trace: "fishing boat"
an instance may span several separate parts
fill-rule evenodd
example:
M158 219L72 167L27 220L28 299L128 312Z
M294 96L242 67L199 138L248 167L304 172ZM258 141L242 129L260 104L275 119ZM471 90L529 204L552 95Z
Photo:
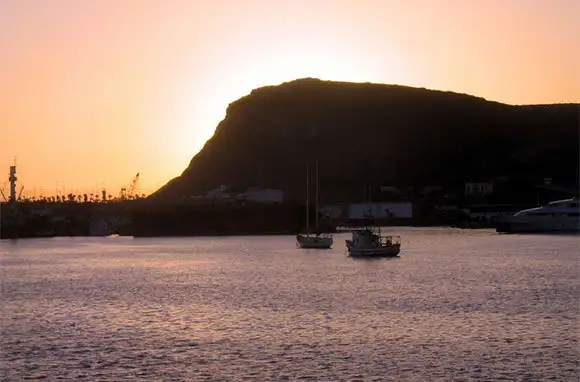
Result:
M314 233L310 231L309 220L310 211L309 210L309 173L308 164L306 167L306 234L297 234L296 238L298 247L305 249L329 249L333 244L333 235L321 233L319 229L319 192L318 169L318 160L316 163L316 184L315 207L316 212L315 231Z
M382 235L379 227L365 227L365 229L353 231L351 240L346 240L346 246L350 257L394 257L399 255L401 246L400 236L394 235Z
M348 255L352 257L394 257L399 255L401 246L401 240L399 235L382 235L380 226L371 224L373 215L372 214L370 192L369 190L369 208L364 229L359 229L352 231L352 238L349 240L345 240Z

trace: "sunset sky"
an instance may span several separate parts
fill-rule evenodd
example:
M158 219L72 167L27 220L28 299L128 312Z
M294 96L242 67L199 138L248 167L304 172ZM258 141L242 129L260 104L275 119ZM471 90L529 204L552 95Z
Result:
M149 193L182 172L223 118L228 104L259 86L277 84L301 77L408 85L466 93L510 104L580 102L580 1L571 0L217 0L0 0L0 189L8 181L8 167L16 156L20 183L28 196L61 192L90 192L105 187L114 195L140 171L142 192Z

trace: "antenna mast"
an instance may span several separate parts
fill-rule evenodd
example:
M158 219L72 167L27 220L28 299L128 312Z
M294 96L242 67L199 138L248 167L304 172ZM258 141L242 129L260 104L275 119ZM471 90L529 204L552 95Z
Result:
M17 179L16 174L16 165L12 165L11 167L10 165L10 173L9 177L10 185L10 190L9 201L13 203L16 201L16 183Z

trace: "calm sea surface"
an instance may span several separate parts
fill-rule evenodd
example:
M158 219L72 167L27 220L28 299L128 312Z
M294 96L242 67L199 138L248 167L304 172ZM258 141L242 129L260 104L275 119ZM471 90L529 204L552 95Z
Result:
M343 247L347 234L336 235L334 250L299 250L292 236L133 239L124 237L43 239L0 242L1 291L0 378L9 381L33 378L98 381L155 380L172 381L195 380L382 380L405 381L452 380L538 380L578 381L579 343L580 240L578 236L500 235L488 230L395 228L404 241L400 259L363 260L347 258Z

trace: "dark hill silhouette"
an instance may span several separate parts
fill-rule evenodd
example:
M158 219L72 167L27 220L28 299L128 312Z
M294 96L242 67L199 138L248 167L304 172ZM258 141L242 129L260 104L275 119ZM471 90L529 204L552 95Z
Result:
M198 194L223 185L239 191L251 186L279 188L300 200L304 194L305 162L320 161L321 197L330 202L360 195L361 186L368 183L394 186L453 185L460 187L467 179L485 179L502 176L536 181L544 177L551 177L557 182L573 184L577 181L579 142L579 104L512 106L468 95L401 86L364 83L331 82L308 78L258 89L229 105L226 117L217 127L213 136L193 159L186 170L153 195L152 198L173 199Z

